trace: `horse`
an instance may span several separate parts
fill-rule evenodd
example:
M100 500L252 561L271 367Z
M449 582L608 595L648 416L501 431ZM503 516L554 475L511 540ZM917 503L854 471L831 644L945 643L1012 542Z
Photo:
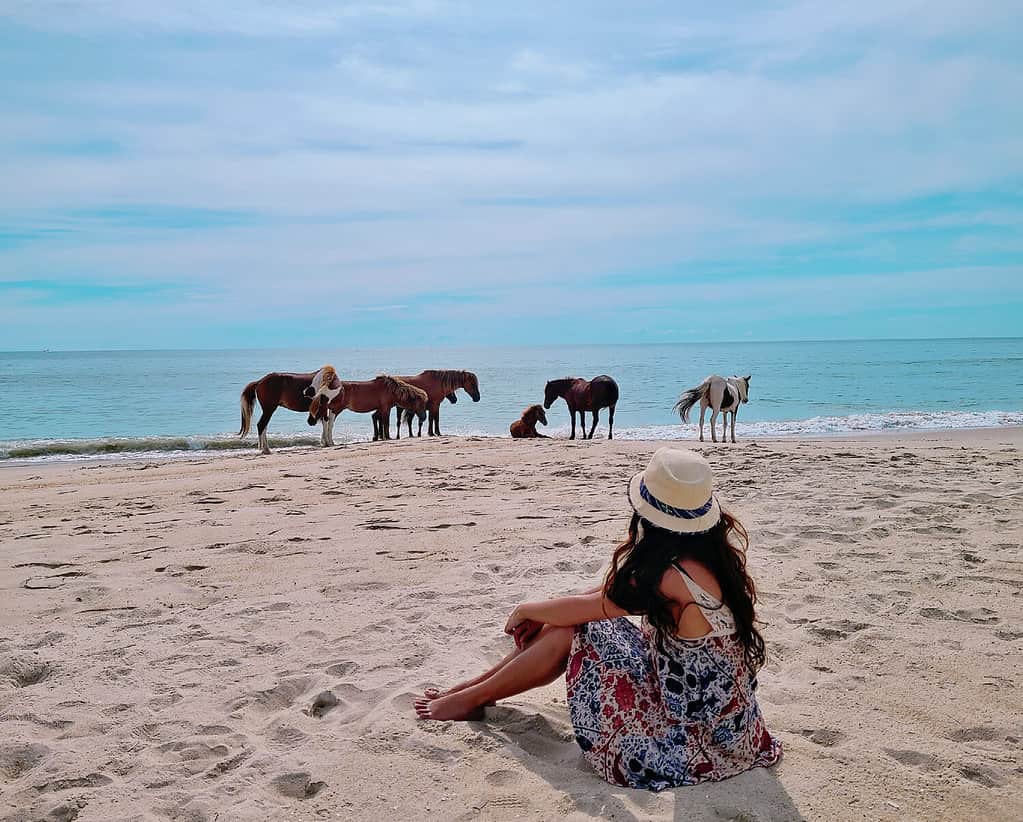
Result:
M249 433L255 401L258 397L262 413L257 425L259 447L262 454L270 454L266 431L270 418L279 406L298 412L308 411L311 402L304 392L317 375L326 376L328 385L325 394L329 394L332 399L336 394L337 375L333 367L328 364L315 373L287 373L273 372L245 386L240 396L241 414L241 426L238 437L244 437ZM330 445L327 419L324 419L320 445Z
M397 377L402 381L426 391L428 398L428 411L429 417L428 436L441 436L439 422L439 411L441 403L446 397L450 398L459 389L463 389L476 402L480 402L480 394L477 376L472 372L461 370L425 370L416 375Z
M374 440L390 440L389 417L391 409L397 405L411 409L427 406L427 396L425 391L389 375L379 375L374 379L366 381L340 381L340 390L333 397L329 397L324 387L315 388L311 385L306 390L306 396L312 396L307 423L314 425L316 421L326 417L328 430L332 431L333 423L336 416L346 409L361 413L374 413Z
M401 424L403 420L407 423L409 439L413 436L412 429L412 418L418 418L418 431L417 436L421 438L423 425L428 417L428 411L425 407L412 413L405 414L403 419L403 412L407 410L396 406L397 418L396 439L400 439ZM452 404L457 403L457 395L453 393L446 395L446 399Z
M523 412L520 419L511 424L510 431L512 438L550 438L536 431L537 421L544 425L548 424L544 408L537 403L526 408Z
M733 376L727 379L717 375L708 376L699 386L683 392L672 410L678 412L683 422L688 423L690 409L699 401L700 407L699 441L704 441L703 428L706 409L712 408L711 421L712 441L716 443L716 418L719 411L724 414L723 441L727 441L728 429L728 413L732 414L731 427L731 442L735 444L735 422L739 404L748 403L750 376Z
M558 397L564 398L569 409L571 418L571 439L575 439L575 414L579 414L583 439L592 439L598 420L599 409L605 407L609 408L609 431L608 440L613 439L613 425L615 408L619 397L619 390L617 384L610 376L601 375L589 381L576 377L570 377L546 382L544 408L549 409ZM593 421L588 437L586 433L585 418L585 411L592 411Z

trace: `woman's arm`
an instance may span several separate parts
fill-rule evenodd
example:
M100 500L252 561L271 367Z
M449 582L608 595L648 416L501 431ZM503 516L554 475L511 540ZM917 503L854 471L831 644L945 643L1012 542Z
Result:
M523 603L513 611L506 626L506 633L513 633L516 626L524 620L564 627L573 626L592 621L622 616L628 613L602 594L602 590L599 586L593 591L583 594L536 602Z

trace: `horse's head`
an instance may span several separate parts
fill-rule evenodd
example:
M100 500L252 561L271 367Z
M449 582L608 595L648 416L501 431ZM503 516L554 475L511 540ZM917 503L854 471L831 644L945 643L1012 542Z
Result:
M470 395L474 402L479 402L481 398L477 377L474 373L466 371L463 386L464 390Z
M749 399L749 383L752 375L747 375L740 377L735 377L736 383L740 393L740 398L742 403L748 403Z
M545 388L545 396L543 406L546 409L550 409L553 404L559 396L556 381L547 381Z
M310 384L303 391L303 396L310 399L314 397L322 391L328 395L328 398L333 398L337 393L341 386L341 382L334 367L328 364L324 366L314 374Z
M543 407L539 405L533 405L529 410L534 412L537 421L546 426L548 423L547 417Z
M326 399L323 395L316 393L311 402L307 419L307 425L313 426L326 417L327 407L328 403Z

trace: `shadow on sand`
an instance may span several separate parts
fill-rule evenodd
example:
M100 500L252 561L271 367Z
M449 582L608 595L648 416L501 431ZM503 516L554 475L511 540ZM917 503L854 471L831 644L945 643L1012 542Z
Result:
M498 741L523 767L539 776L572 801L577 811L594 817L626 822L639 822L650 819L671 819L675 822L806 822L778 778L778 766L769 769L757 768L724 781L671 789L658 794L649 791L622 788L608 784L596 774L582 756L570 728L553 710L551 719L542 713L528 713L512 706L488 709L488 722L473 725L483 734Z

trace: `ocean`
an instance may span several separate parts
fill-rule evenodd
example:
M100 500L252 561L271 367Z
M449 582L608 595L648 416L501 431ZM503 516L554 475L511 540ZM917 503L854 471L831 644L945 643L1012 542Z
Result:
M710 374L751 374L750 402L741 408L736 429L738 438L816 436L849 433L971 428L1023 424L1023 338L634 345L585 345L504 347L190 351L0 352L0 461L116 458L125 455L180 456L202 451L255 450L255 423L247 440L239 440L239 394L244 385L270 371L311 371L331 362L345 379L367 379L379 373L411 374L426 368L469 369L479 376L482 398L477 404L460 391L457 405L443 404L440 422L444 435L508 436L508 427L527 405L542 401L545 382L556 377L610 374L620 386L615 435L623 439L694 439L697 426L681 424L671 410L680 393ZM319 429L306 426L305 415L279 409L269 424L272 447L317 444ZM345 412L334 429L337 443L371 440L370 416ZM568 436L568 410L560 399L549 412L549 436ZM602 414L597 436L606 436L606 412Z

